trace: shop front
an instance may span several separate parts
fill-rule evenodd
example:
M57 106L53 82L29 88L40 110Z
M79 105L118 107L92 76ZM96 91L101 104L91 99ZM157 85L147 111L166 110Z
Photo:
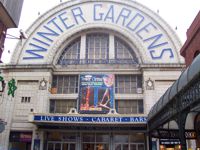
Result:
M9 150L22 150L20 149L27 150L31 150L32 136L32 132L24 131L11 131L9 139L10 143L9 141Z
M43 136L41 139L43 144L44 142L43 149L50 150L77 150L75 149L84 150L144 150L146 145L146 117L131 117L127 116L125 117L109 116L105 117L99 116L76 116L47 116L35 114L32 122L36 124L38 128L38 132L43 132ZM48 118L52 118L47 120L44 120Z
M46 144L45 149L50 150L73 150L77 149L86 150L109 150L113 149L118 150L141 150L145 149L145 137L144 133L140 133L116 132L111 131L105 132L101 131L91 132L87 131L75 132L71 132L61 131L53 132L49 131L51 132L46 132Z

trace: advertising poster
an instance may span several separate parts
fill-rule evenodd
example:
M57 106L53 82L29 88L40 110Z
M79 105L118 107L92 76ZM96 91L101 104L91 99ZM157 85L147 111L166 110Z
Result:
M80 77L80 82L79 101L79 112L82 113L105 113L109 112L109 110L113 108L114 96L113 90L114 80L114 75L110 74L81 74Z

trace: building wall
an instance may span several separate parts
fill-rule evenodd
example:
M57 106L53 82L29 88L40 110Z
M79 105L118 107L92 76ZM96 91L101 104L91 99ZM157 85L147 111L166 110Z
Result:
M182 48L181 49L181 54L185 59L187 67L188 66L192 63L193 59L197 56L196 55L200 53L200 41L199 43L200 37L200 12L199 12L193 22L190 26L187 32L187 39L184 44Z
M4 49L4 43L7 29L5 25L4 26L3 22L0 21L0 59Z
M3 21L7 28L16 27L18 26L21 13L23 2L25 0L14 0L16 1L8 0L0 0L0 6L1 4L0 10L2 15L0 17L2 21Z
M23 4L23 0L14 0L16 1L8 0L0 0L0 32L0 61L1 63L1 58L3 51L4 47L4 43L6 36L6 32L8 28L16 28L18 26L21 13L22 6Z

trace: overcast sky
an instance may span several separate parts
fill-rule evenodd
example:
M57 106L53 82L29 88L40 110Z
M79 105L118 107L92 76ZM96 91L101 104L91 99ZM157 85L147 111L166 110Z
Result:
M149 8L155 12L159 12L159 14L176 32L182 43L184 43L186 39L186 32L192 22L198 13L200 9L200 0L134 0L142 4ZM23 29L25 32L29 26L38 18L38 16L44 13L48 10L57 5L60 4L60 1L64 2L68 0L24 0L24 4L23 7L20 21L18 29L10 29L9 28L8 33L13 35L15 36L19 36L19 29ZM4 61L2 62L8 63L11 55L14 50L17 40L10 40L6 39L6 41L2 60ZM177 30L174 29L177 27Z

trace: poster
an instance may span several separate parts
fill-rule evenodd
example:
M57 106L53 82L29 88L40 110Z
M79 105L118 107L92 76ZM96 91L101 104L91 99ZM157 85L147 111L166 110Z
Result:
M109 112L109 110L113 108L114 96L113 90L114 80L114 75L110 74L81 74L80 77L80 82L79 101L79 112L82 113L105 113Z

